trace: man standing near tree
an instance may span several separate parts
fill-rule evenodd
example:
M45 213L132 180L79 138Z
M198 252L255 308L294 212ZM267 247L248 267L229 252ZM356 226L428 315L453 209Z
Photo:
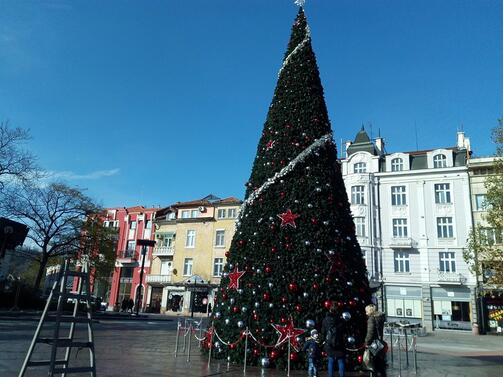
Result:
M324 340L324 349L327 354L328 362L327 370L328 372L328 377L334 377L334 367L337 362L339 373L339 377L345 377L345 359L346 355L344 343L344 331L342 319L338 315L338 310L337 305L334 301L330 307L329 311L323 321L322 326L322 337Z

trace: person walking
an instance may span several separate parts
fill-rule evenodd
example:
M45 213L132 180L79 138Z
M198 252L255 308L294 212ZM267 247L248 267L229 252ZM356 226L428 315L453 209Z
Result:
M383 337L385 318L384 313L377 311L376 306L372 304L365 306L365 311L368 318L367 321L367 331L365 339L365 343L367 348L375 341L381 342L385 347L372 357L373 371L377 377L386 377L386 362L385 357L386 349Z
M125 297L124 297L121 303L121 312L126 312L128 307L128 299Z
M133 312L134 306L135 305L133 299L131 298L129 298L128 305L128 309L132 315Z
M327 354L328 360L327 373L328 371L328 377L334 377L334 365L337 361L339 373L339 377L345 377L345 364L346 352L344 342L344 331L342 319L337 317L337 307L336 303L332 303L332 304L322 323L322 337L324 340L324 349Z
M308 362L308 377L317 377L318 375L317 370L321 352L320 353L319 335L317 330L313 329L310 334L312 335L306 340L303 349L306 354Z

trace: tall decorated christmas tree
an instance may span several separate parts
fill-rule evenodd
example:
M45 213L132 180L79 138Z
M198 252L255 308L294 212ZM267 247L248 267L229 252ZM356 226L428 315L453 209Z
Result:
M331 304L337 304L340 319L345 325L347 348L355 348L362 344L366 325L364 306L369 303L370 296L365 264L355 234L354 226L334 144L315 56L311 44L310 30L301 6L292 28L291 37L279 75L274 95L259 143L244 202L238 217L236 232L227 256L227 261L213 312L214 325L207 346L211 345L214 356L228 357L234 362L243 362L245 343L243 339L248 334L248 362L285 366L289 357L293 367L301 367L303 360L299 352L303 334L312 328L319 328Z

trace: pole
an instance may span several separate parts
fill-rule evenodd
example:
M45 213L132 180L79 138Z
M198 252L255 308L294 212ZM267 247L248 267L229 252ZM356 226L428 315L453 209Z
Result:
M393 339L394 327L390 327L390 349L391 365L393 365Z
M290 364L291 346L291 337L289 334L288 341L288 350L287 367L287 377L290 377Z
M175 350L174 354L175 358L177 357L179 341L180 330L181 324L180 320L178 320L177 327L176 337L175 342Z
M194 310L195 296L196 290L197 278L194 277L194 289L191 293L191 318L195 317L194 316Z
M146 256L147 246L143 244L141 253L142 255L142 260L140 273L139 294L137 291L136 306L136 314L138 317L141 303L142 300L143 302L143 285L142 287L143 282L144 268Z
M406 366L408 369L409 365L409 361L408 348L407 329L408 328L404 328L403 331L405 338L405 344L406 362Z
M190 362L191 344L192 327L193 326L192 323L191 323L188 330L188 345L187 360L186 360L188 364Z
M243 373L246 374L247 361L248 343L248 327L246 327L245 332L245 338L244 361Z
M211 336L211 341L209 343L208 361L207 367L209 372L209 370L211 361L212 350L213 348L213 335ZM214 328L214 322L213 320L211 325L212 333L213 334Z

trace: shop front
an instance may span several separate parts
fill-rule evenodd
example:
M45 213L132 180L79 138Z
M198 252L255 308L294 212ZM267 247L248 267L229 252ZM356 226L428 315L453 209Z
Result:
M421 287L407 286L397 286L391 285L389 286L385 286L387 322L407 322L411 324L422 324L422 298Z
M433 307L433 313L434 329L444 329L467 330L472 330L472 316L471 297L472 297L470 289L466 287L432 287L431 291Z
M503 334L503 294L496 296L493 295L485 297L483 302L485 311L486 325L487 332L497 334Z

